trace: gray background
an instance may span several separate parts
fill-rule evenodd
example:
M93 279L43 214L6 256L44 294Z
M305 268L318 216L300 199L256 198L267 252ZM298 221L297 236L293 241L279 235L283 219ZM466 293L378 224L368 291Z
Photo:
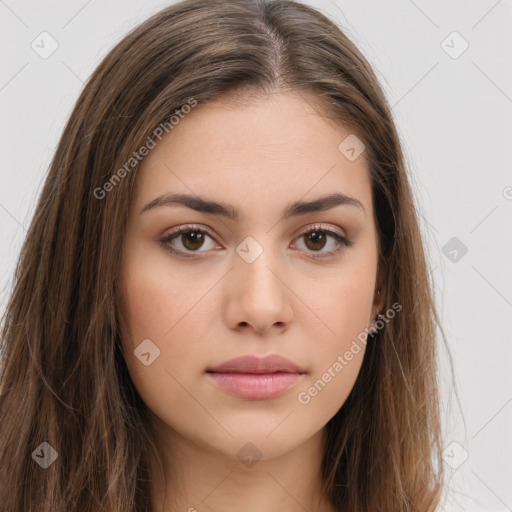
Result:
M512 442L511 328L512 310L512 158L510 154L512 127L512 0L458 1L395 0L347 1L307 1L336 21L361 49L375 69L389 99L398 126L419 205L437 301L452 354L460 403L451 388L448 371L443 371L443 405L446 436L445 458L451 496L446 511L512 511ZM86 79L111 47L133 27L168 3L164 2L125 0L46 1L0 0L0 104L1 110L0 243L0 308L3 313L11 284L15 263L51 158L67 118ZM58 43L58 49L45 60L31 48L32 41L48 50L52 41L38 36L46 30ZM443 368L447 368L446 352L442 352Z

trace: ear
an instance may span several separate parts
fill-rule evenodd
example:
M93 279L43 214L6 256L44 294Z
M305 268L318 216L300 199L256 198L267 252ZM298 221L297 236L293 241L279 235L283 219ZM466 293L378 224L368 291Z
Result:
M385 305L385 300L387 288L386 285L386 281L384 272L380 269L377 276L372 310L372 323L379 314L383 313L383 309Z

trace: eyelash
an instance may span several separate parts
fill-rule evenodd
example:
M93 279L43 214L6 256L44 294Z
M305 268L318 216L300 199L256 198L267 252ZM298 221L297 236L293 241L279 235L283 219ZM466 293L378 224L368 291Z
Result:
M192 232L197 232L205 234L214 240L214 237L207 231L195 225L185 225L162 238L161 242L165 250L178 257L194 259L201 258L198 251L194 251L198 254L194 254L194 252L188 253L184 251L173 248L169 243L180 235ZM316 254L322 254L319 256L315 255L313 250L311 258L318 259L335 256L345 248L352 246L353 242L335 232L318 225L314 225L296 238L299 239L314 232L320 232L328 235L334 238L339 243L338 247L334 250Z

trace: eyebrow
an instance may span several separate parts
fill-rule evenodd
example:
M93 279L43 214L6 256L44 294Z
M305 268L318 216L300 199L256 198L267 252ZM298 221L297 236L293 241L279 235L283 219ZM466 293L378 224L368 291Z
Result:
M211 200L194 195L182 194L164 194L152 200L143 207L139 214L140 214L158 207L181 205L200 212L225 217L232 220L239 220L240 216L234 207L228 204ZM300 201L294 202L287 206L282 215L281 221L294 217L316 212L325 211L341 205L345 205L354 206L362 210L366 216L366 212L361 202L354 198L341 193L333 193L335 194L326 195L308 202Z

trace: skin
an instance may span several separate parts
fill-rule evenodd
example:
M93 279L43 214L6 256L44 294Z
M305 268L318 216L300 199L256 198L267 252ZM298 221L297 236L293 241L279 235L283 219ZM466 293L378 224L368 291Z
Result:
M122 335L124 355L133 383L149 408L159 450L166 462L167 476L162 476L152 460L153 511L240 511L279 510L285 512L334 510L320 490L321 453L325 437L325 426L345 402L355 382L363 359L365 344L359 342L360 351L306 405L298 400L298 394L309 389L351 346L359 334L372 326L382 307L383 287L377 295L378 246L369 174L364 155L351 162L337 148L350 132L320 116L304 94L276 93L236 108L226 100L196 107L141 161L124 245L120 275L120 309L127 330ZM209 367L244 354L280 354L303 367L306 373L294 387L271 399L249 400L230 395L213 384L204 372ZM165 193L192 194L232 205L242 217L234 220L176 205L156 207L140 213L146 203ZM283 210L293 201L309 201L337 191L359 200L362 206L344 205L279 221ZM168 253L161 239L177 227L196 224L207 232L202 245L181 234L166 244L200 257L192 260ZM328 236L323 245L302 234L316 223L353 241L347 248ZM264 249L261 255L249 264L235 250L250 235ZM146 367L133 352L145 338L159 348L161 354ZM250 468L236 455L247 442L253 443L254 458L260 457ZM314 254L325 254L339 247L341 252L315 260Z

